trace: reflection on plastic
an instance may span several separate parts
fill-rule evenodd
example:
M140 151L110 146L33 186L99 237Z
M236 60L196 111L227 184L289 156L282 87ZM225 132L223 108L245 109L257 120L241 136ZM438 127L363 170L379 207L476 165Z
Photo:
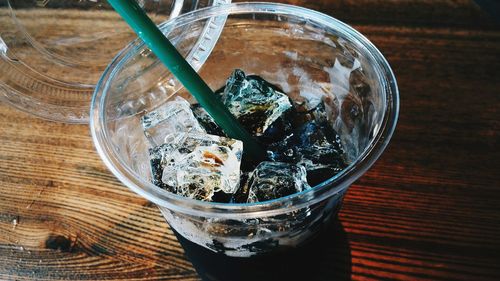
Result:
M2 55L6 55L7 53L8 48L6 44L0 36L0 54Z

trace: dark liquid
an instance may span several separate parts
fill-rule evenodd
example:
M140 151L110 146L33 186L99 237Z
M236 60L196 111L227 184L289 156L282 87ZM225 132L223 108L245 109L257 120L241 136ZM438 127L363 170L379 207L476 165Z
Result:
M350 249L346 234L339 220L335 218L332 222L326 225L314 239L300 247L276 253L255 256L248 258L236 258L218 254L187 240L174 231L188 258L192 263L200 277L204 280L228 281L239 280L350 280L351 264Z

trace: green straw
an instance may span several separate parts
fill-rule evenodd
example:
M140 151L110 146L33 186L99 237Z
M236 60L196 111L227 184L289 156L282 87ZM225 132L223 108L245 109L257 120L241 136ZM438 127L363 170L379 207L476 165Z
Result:
M226 107L191 66L151 20L135 0L107 0L111 5L123 18L138 35L143 40L170 71L196 99L199 103L209 114L224 131L229 137L240 140L244 143L244 147L252 158L257 159L264 159L266 154L262 147L256 141L239 123Z

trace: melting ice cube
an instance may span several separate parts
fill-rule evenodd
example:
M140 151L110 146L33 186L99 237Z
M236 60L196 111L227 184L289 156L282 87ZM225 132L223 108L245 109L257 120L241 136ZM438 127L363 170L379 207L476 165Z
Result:
M248 202L250 203L267 201L293 194L310 188L307 182L306 175L306 171L304 167L299 165L291 164L280 162L261 162L251 175L248 182L249 190Z
M283 115L293 107L287 95L283 93L271 84L259 77L250 75L246 76L244 72L237 69L232 74L227 81L222 96L222 100L229 110L238 120L247 129L254 135L259 137L262 136L274 139L284 135L284 133L290 126L287 119Z
M320 122L313 120L306 123L289 136L282 141L274 144L269 147L269 155L272 160L299 164L305 167L307 171L307 177L310 184L313 185L317 184L336 174L346 167L344 152L339 135L335 131L326 121Z
M163 183L162 178L165 164L162 160L164 154L167 148L167 143L159 146L149 149L150 163L152 178L152 182L157 186L167 190L171 192L174 192L171 185Z
M167 135L165 139L166 143L159 147L162 157L159 164L161 169L163 169L160 186L165 185L167 190L186 197L204 201L212 201L214 194L220 192L230 194L235 193L239 186L241 157L243 149L243 145L241 141L213 135L194 133L179 133Z
M190 104L184 99L178 96L175 100L167 102L157 109L145 115L140 119L146 136L154 147L165 143L165 137L169 134L188 132L206 133L200 125L190 109Z

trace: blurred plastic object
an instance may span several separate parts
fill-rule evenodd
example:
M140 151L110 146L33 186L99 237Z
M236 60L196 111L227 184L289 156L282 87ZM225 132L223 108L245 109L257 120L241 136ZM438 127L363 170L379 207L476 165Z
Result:
M0 100L5 101L22 110L49 120L71 123L87 123L89 118L89 106L95 85L107 65L117 53L135 38L134 34L105 0L83 0L79 1L63 0L0 0ZM137 0L140 4L157 24L180 14L204 7L229 3L229 0ZM202 64L204 55L197 53L212 49L207 47L211 42L199 39L200 44L204 44L202 48L193 48L191 55L193 66L198 67ZM205 31L215 33L214 42L218 36L217 27L224 24L224 20L213 20Z

